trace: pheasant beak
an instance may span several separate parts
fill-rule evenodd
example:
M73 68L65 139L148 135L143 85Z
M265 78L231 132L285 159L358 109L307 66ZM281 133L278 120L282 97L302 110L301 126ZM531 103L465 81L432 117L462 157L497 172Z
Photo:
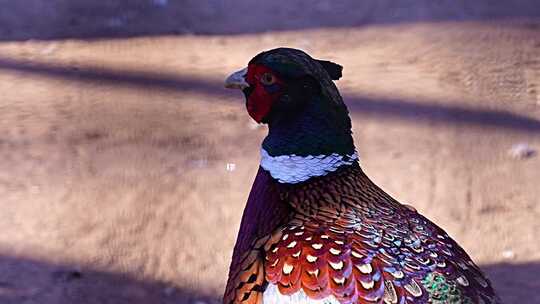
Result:
M245 77L247 73L247 68L245 68L232 74L225 80L225 88L234 89L240 89L242 90L250 86L249 85L246 81Z

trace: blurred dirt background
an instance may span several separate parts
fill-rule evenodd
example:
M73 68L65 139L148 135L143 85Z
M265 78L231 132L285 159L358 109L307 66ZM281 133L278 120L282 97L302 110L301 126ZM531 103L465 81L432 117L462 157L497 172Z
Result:
M317 58L332 60L345 66L343 79L337 83L352 113L356 141L364 170L384 189L403 202L411 204L449 232L487 272L505 303L540 303L540 203L540 5L537 0L493 1L484 0L396 1L387 0L343 1L284 1L256 2L244 0L166 1L0 0L0 231L0 303L28 304L103 303L217 303L224 288L230 257L243 207L258 165L259 145L267 129L252 123L245 112L242 94L222 89L223 79L260 51L280 46L300 47Z

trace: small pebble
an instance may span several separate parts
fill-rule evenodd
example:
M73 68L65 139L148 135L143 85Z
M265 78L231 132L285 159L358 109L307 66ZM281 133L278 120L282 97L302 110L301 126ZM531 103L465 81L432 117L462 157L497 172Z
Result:
M512 147L508 152L511 157L517 159L523 159L530 158L536 155L537 151L526 143L520 143L512 146Z
M235 171L236 167L236 164L234 163L227 163L226 168L226 170L230 172Z
M501 254L504 259L513 259L515 258L515 254L513 250L504 250Z

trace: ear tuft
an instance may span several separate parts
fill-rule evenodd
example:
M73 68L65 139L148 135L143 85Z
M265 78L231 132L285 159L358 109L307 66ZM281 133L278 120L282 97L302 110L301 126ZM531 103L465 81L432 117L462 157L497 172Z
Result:
M340 65L330 61L321 60L317 60L327 72L331 78L333 80L337 80L341 78L342 77L342 73L343 67Z

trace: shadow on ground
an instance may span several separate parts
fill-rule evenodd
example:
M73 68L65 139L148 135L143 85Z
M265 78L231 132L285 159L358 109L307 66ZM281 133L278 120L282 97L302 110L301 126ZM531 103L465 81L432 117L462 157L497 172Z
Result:
M502 263L498 264L482 265L481 268L485 271L492 282L496 290L505 304L540 303L540 293L537 291L540 290L540 263L536 262L530 262L532 263L510 264Z
M23 258L5 255L0 255L0 303L7 304L34 303L56 303L60 304L69 303L92 304L140 304L157 303L161 304L192 303L199 301L203 303L216 303L220 297L187 288L178 288L164 282L141 280L126 274L96 270L67 264L56 264L32 258Z
M161 304L178 303L218 303L220 295L213 295L196 290L174 287L163 282L150 281L136 279L126 274L94 270L84 267L80 268L69 264L57 264L30 258L23 258L5 255L0 255L0 303L13 304L34 300L40 303L120 304L125 303L136 304L157 303ZM540 263L508 264L499 264L483 265L482 269L487 273L505 304L540 303L540 295L538 291L540 287Z
M490 128L502 128L527 133L540 133L540 120L502 110L478 109L466 107L441 104L435 101L429 102L418 102L410 100L386 99L373 99L358 95L345 95L344 98L351 112L357 114L368 115L382 119L394 119L422 123L479 126ZM189 93L198 93L227 99L242 100L242 95L235 91L225 89L222 82L185 76L174 74L154 73L142 71L122 71L99 68L82 68L14 60L0 57L0 70L7 70L47 77L59 78L64 80L90 82L97 84L144 87L150 89L170 90Z
M0 41L12 41L32 39L92 39L163 35L194 34L231 34L258 33L270 31L297 30L334 27L353 27L374 24L390 24L408 22L472 21L540 18L540 7L537 0L496 1L486 0L465 1L445 0L436 1L428 0L406 1L376 0L315 1L303 0L281 1L260 1L255 7L251 0L180 1L176 0L141 0L125 1L117 0L101 1L79 0L36 0L12 1L0 0Z

